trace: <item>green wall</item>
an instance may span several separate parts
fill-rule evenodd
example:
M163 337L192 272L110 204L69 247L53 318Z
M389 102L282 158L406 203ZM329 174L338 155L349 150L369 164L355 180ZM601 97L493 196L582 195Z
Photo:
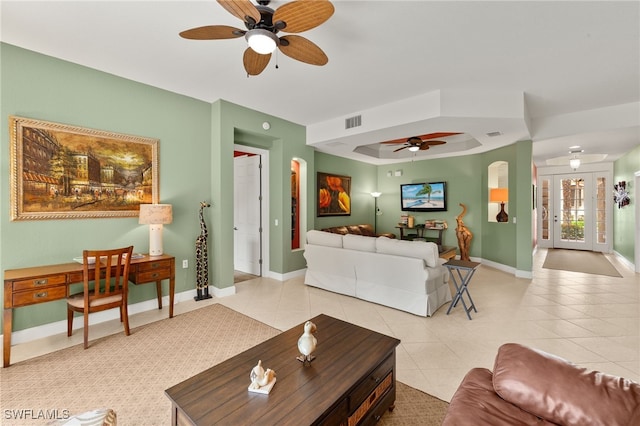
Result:
M251 141L270 150L270 213L272 218L279 218L283 226L270 225L271 238L270 253L272 271L286 273L304 268L304 260L301 251L292 252L286 235L290 235L290 223L282 219L290 208L290 198L282 196L282 188L289 187L290 160L294 155L304 159L312 171L314 166L313 150L305 145L305 127L222 101L211 104L22 49L0 42L0 115L1 119L0 156L0 270L72 261L85 248L113 247L133 244L138 252L148 252L148 227L137 224L137 218L23 221L10 221L8 116L13 115L159 139L159 172L160 202L173 204L173 223L164 227L164 249L178 260L176 272L176 293L195 288L195 239L199 234L198 211L200 201L210 201L213 207L204 211L210 232L210 284L222 289L233 285L233 144L253 136ZM64 300L14 310L14 331L66 319L66 309ZM132 303L155 299L154 285L133 286L130 297ZM188 270L179 267L182 259L188 259L191 266ZM267 133L261 126L265 120L273 125ZM313 223L312 210L309 206L308 223ZM167 294L169 285L165 281L162 291Z
M315 158L316 172L328 173L347 176L351 176L351 216L332 216L316 217L316 199L317 195L315 189L310 193L314 193L312 212L316 222L312 229L321 229L334 226L364 224L374 224L374 200L370 193L376 191L377 183L376 166L323 153L317 151ZM314 186L317 181L317 174L313 173L312 179ZM381 232L380 222L377 230Z
M473 233L470 255L492 261L526 273L532 271L532 223L533 217L531 176L532 162L531 141L524 141L482 154L375 166L322 153L316 153L316 171L352 176L352 216L323 217L315 219L315 229L346 224L374 223L374 201L369 192L378 191L382 193L378 200L378 207L383 213L377 217L377 233L390 232L398 234L396 227L402 213L400 206L400 185L407 183L443 181L447 183L448 206L446 212L422 213L412 213L416 218L416 223L422 223L427 219L442 219L447 221L449 228L443 235L443 245L458 246L455 230L457 224L456 217L462 213L461 202L468 210L462 219L467 228ZM507 161L509 165L509 211L510 221L506 223L489 222L487 210L487 167L497 160ZM512 217L517 217L517 222L513 224Z
M640 171L640 145L621 158L614 162L614 184L622 181L626 181L626 188L630 195L631 203L623 208L618 208L617 204L614 205L613 226L613 232L614 236L613 245L614 250L628 260L631 264L635 264L635 245L634 241L636 223L635 222L635 203L637 203L640 192L635 186L635 173Z

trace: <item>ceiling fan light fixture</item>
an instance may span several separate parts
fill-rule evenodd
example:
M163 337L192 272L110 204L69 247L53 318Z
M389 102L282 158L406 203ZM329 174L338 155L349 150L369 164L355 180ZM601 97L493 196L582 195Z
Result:
M417 146L413 145L408 148L409 151L414 152L418 151L420 149L419 146Z
M247 32L245 36L249 46L257 53L265 55L273 52L276 48L278 43L278 39L274 33L270 31L263 29L252 29Z
M573 158L571 158L569 162L570 166L574 171L578 169L576 168L579 168L581 164L581 160L579 158L575 157Z

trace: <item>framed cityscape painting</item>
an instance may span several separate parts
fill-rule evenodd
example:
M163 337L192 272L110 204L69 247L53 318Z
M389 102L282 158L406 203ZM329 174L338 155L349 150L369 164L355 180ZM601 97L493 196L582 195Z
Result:
M139 204L158 203L158 139L134 136L14 116L9 118L10 140L11 220L30 220L123 217L133 217L139 215Z

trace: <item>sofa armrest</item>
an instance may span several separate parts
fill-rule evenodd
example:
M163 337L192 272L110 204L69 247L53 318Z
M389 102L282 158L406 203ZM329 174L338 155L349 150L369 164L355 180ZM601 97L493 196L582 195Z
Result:
M528 412L557 424L568 425L628 425L634 412L640 403L640 385L628 380L579 367L561 358L517 344L510 343L501 346L495 361L493 376L493 386L497 394L506 400Z
M499 397L494 391L492 383L492 373L486 368L474 368L467 373L454 395L441 426L479 425L504 426L522 425L543 426L552 424L541 420Z

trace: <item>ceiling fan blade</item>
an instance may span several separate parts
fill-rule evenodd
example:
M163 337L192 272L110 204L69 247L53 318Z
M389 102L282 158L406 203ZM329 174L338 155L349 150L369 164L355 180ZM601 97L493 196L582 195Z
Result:
M251 48L247 48L244 53L243 60L244 66L246 71L248 75L258 75L265 69L269 62L271 57L271 54L262 55L257 53Z
M431 140L427 140L422 142L422 145L433 146L446 144L446 141L439 141Z
M283 54L299 61L314 65L322 66L328 62L328 58L321 48L309 40L301 36L293 35L280 37L280 43L279 47Z
M280 6L274 13L273 18L273 22L282 21L286 22L286 26L282 31L290 33L298 33L306 31L316 27L322 24L332 16L334 12L334 7L330 1L326 0L297 0Z
M220 5L226 10L230 13L242 20L243 22L247 21L246 16L253 18L255 22L259 22L261 19L261 15L257 8L248 0L217 0Z
M206 26L194 28L180 32L179 35L185 39L202 40L225 39L237 38L242 36L247 32L230 26L218 25L212 25L210 26Z
M393 151L393 152L397 152L405 149L409 147L408 145L406 146L404 146Z
M384 144L391 144L406 143L412 141L410 140L414 140L417 142L428 141L431 139L446 137L460 134L461 133L449 132L439 132L437 133L431 133L419 136L415 136L407 138L403 138L382 142L379 143ZM442 142L445 143L447 142Z
M420 145L419 146L419 150L421 150L421 151L430 149L430 145L425 143L424 143Z
M392 144L407 143L407 138L405 137L406 138L402 138L388 141L380 142L380 144Z
M436 139L461 134L457 132L437 132L435 133L431 133L419 136L417 137L422 140Z

